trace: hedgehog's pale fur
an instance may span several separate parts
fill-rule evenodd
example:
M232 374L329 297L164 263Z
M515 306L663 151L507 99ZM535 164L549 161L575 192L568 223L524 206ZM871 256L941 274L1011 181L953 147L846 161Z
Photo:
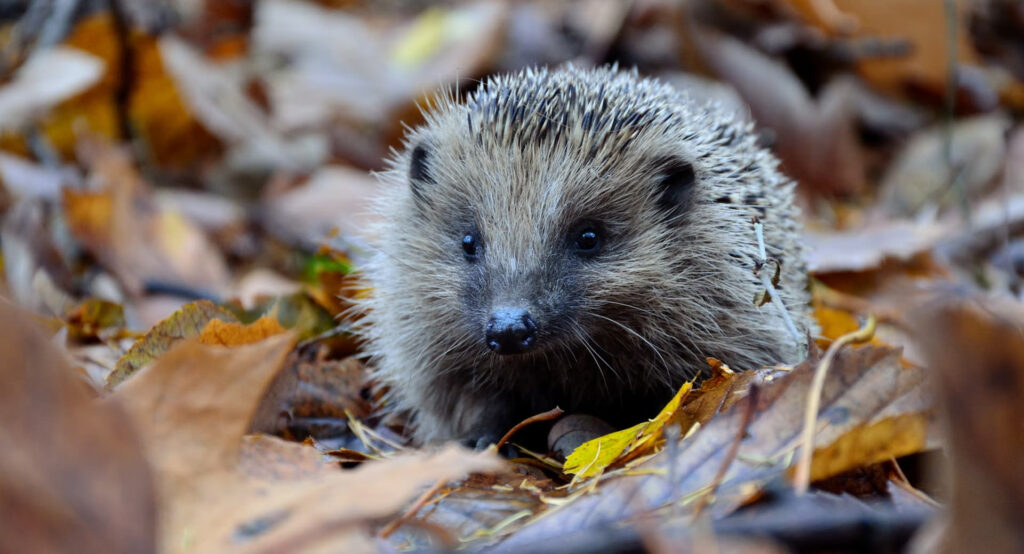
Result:
M584 411L623 424L654 414L683 382L708 369L707 357L718 358L738 370L797 360L802 349L773 305L754 305L763 287L753 269L759 254L752 218L762 220L768 256L782 262L779 294L802 336L812 327L797 212L792 203L793 183L778 172L776 158L756 145L750 129L713 105L696 105L665 84L612 68L588 70L571 68L556 70L535 69L488 79L462 103L450 94L442 95L427 114L425 124L409 132L404 148L381 178L386 191L378 203L377 251L364 273L372 294L363 306L361 329L381 381L390 385L398 406L413 413L417 438L422 441L494 439L522 418L558 406L569 411ZM540 321L539 349L524 354L500 356L488 350L483 337L493 298L521 298L537 311L561 314L558 323ZM671 220L657 203L659 169L652 161L671 156L691 162L697 179L686 207ZM566 235L581 217L603 221L609 234L602 256L586 261L567 261ZM411 153L418 144L424 146L431 183L410 183ZM465 261L460 241L470 226L482 235L483 253L475 264Z

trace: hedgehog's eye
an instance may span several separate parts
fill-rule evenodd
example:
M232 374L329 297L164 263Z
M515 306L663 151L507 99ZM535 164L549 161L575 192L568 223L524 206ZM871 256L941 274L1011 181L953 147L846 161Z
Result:
M576 254L582 257L591 257L598 253L603 243L601 231L596 224L586 223L576 228L571 237L572 243L572 247Z
M462 248L466 259L470 261L476 260L478 256L479 241L475 233L469 232L464 235L462 239Z

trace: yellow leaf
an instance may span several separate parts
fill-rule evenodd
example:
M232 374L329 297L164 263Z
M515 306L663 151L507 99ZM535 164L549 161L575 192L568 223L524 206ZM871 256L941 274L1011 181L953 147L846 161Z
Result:
M650 422L644 422L629 428L606 435L586 442L575 449L567 458L563 468L566 473L573 474L580 478L590 477L599 474L612 463L617 460L636 439L643 434Z
M614 464L621 464L637 457L657 451L663 445L664 426L676 418L683 400L687 397L692 387L692 382L686 382L676 394L654 419L589 441L576 448L567 458L563 468L565 472L583 478L599 475Z
M430 8L423 13L413 24L406 34L395 46L392 52L392 60L401 67L414 67L435 54L444 42L445 32L447 19L445 11L437 8Z
M826 345L837 338L854 331L861 327L854 315L846 311L822 305L817 305L814 309L814 315L821 329L821 336L830 340L824 341Z
M874 423L857 426L846 433L830 445L815 450L811 465L810 478L812 482L834 476L848 470L919 452L925 449L927 438L928 418L926 413L915 412L883 419ZM795 467L790 470L791 476Z

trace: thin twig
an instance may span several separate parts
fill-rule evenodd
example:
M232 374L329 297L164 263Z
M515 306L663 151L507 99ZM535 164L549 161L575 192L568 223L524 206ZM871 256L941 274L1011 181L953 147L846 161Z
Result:
M563 411L558 406L548 411L531 416L517 424L504 435L495 445L495 449L499 450L513 435L526 426L536 422L552 420L562 415Z
M759 388L752 384L749 389L746 403L739 428L714 478L703 495L699 499L693 511L693 518L697 519L712 499L714 494L724 478L736 457L741 443L753 418L759 395Z
M390 522L379 531L378 536L385 539L393 533L403 524L415 516L417 512L425 506L437 492L441 490L448 481L445 479L440 479L432 486L421 494L417 499L401 516Z
M758 218L754 218L753 222L758 244L760 259L758 263L755 267L755 274L759 277L769 296L772 303L780 314L787 328L798 348L802 348L806 352L806 345L803 338L797 330L795 325L787 309L783 303L772 282L771 278L768 273L761 270L767 266L769 260L767 257L763 233L763 225Z
M795 486L797 494L803 494L809 489L810 479L811 461L814 450L814 438L815 426L818 416L824 382L833 360L841 348L848 344L867 342L874 336L876 325L875 316L869 316L867 323L861 328L838 338L830 345L821 361L816 368L808 395L802 434L800 441L801 453L796 469Z

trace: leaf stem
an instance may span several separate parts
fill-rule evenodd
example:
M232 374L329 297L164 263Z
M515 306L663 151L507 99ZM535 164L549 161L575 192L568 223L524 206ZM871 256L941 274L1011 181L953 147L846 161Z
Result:
M874 335L876 327L876 321L873 315L869 315L868 321L859 329L841 336L830 345L823 358L816 368L808 395L807 406L805 413L802 435L800 440L801 450L800 458L797 465L794 482L797 495L805 494L809 487L812 456L814 451L814 442L815 425L820 407L821 397L825 380L833 360L841 348L848 344L860 343L869 341Z

